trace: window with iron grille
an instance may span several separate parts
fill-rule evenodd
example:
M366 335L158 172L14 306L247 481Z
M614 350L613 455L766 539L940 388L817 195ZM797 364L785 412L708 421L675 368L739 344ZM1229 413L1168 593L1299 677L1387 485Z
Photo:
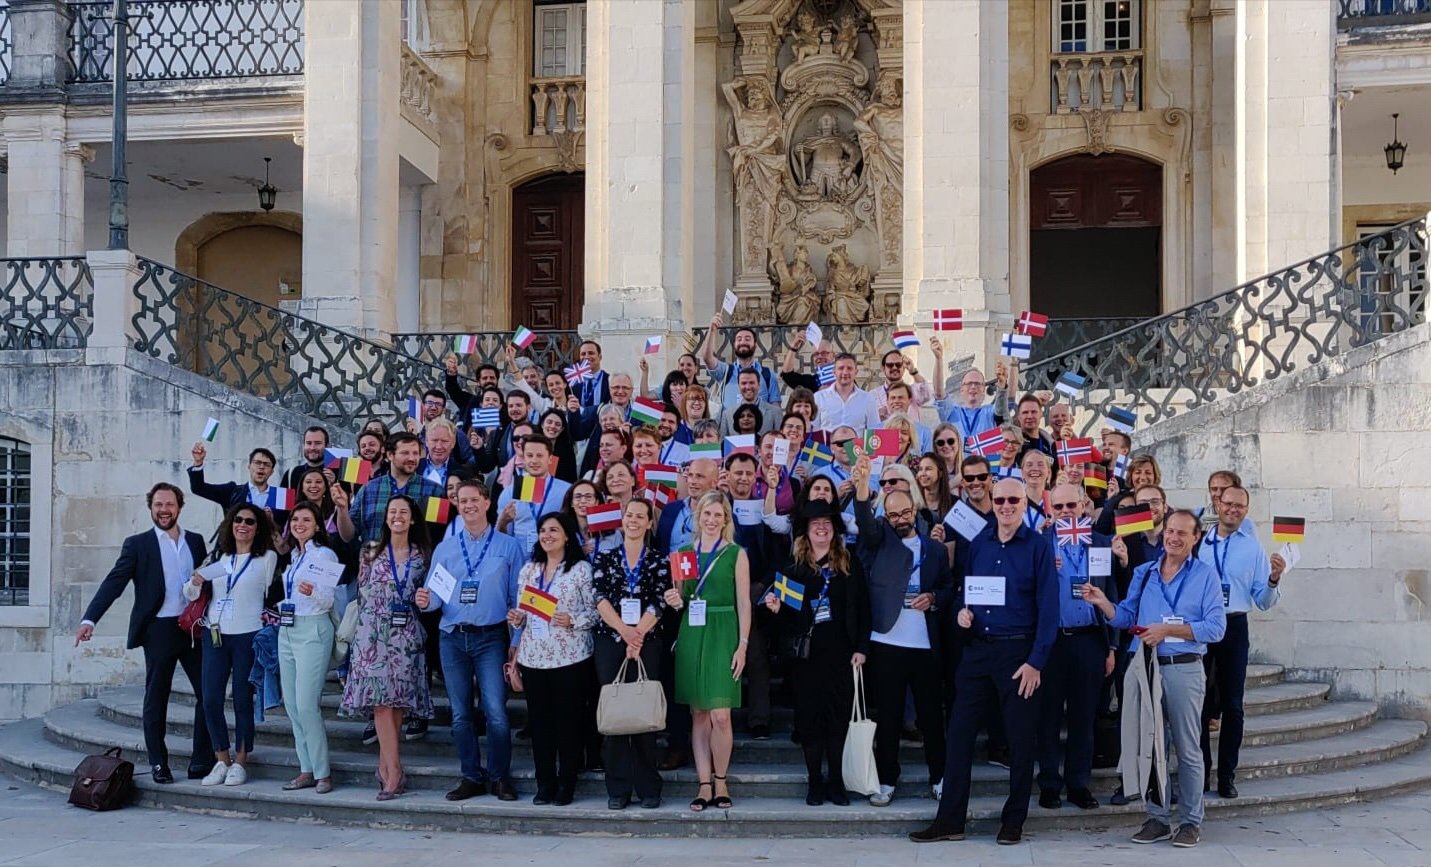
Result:
M0 605L28 606L30 578L31 467L31 454L29 444L0 436Z
M1133 50L1139 48L1139 0L1056 0L1053 24L1053 46L1055 53L1076 53Z

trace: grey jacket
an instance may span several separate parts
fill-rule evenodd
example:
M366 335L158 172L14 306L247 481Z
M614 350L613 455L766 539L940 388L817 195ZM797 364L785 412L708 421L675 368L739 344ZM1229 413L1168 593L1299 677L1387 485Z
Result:
M1168 774L1162 701L1163 690L1162 677L1154 649L1138 641L1136 652L1125 675L1121 722L1121 756L1119 768L1124 792L1130 798L1148 793L1150 775L1156 773L1156 790L1165 806L1168 802ZM1148 673L1148 656L1152 656L1150 680Z

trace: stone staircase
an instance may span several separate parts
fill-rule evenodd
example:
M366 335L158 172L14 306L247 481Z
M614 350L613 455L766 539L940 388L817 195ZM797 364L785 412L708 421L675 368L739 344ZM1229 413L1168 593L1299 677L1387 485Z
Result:
M337 719L337 684L323 697L337 788L329 795L279 790L298 771L289 725L280 707L257 726L257 746L249 761L250 782L243 787L204 789L185 779L164 787L139 777L140 801L147 805L233 816L410 829L660 836L800 837L898 835L927 823L935 808L918 746L902 745L903 778L894 805L878 810L857 799L852 807L807 807L803 802L805 779L799 747L789 741L789 709L776 708L776 732L769 741L752 741L738 733L731 775L734 809L693 814L684 806L696 788L693 768L666 774L665 805L656 810L607 811L600 775L582 774L575 804L565 808L532 806L529 799L534 787L529 743L514 741L514 778L523 799L505 804L487 796L454 805L441 796L457 782L457 762L445 726L434 724L427 739L402 745L410 793L392 802L375 802L376 748L361 745L361 723ZM1209 797L1209 820L1316 808L1385 796L1431 784L1431 750L1424 749L1427 726L1421 721L1379 719L1373 702L1328 701L1328 684L1285 681L1278 665L1252 665L1248 673L1246 737L1238 779L1242 797L1232 802ZM142 769L141 688L125 686L0 729L0 769L43 786L66 791L80 758L116 745ZM1136 825L1140 804L1102 807L1094 811L1030 809L1029 830ZM989 827L998 819L1008 772L981 763L975 766L971 819L975 827ZM192 696L182 678L178 679L169 728L172 766L181 771L188 759ZM1113 770L1095 770L1094 791L1104 802L1117 783ZM508 703L515 728L526 718L525 701L516 697ZM440 720L446 717L445 696L435 695Z

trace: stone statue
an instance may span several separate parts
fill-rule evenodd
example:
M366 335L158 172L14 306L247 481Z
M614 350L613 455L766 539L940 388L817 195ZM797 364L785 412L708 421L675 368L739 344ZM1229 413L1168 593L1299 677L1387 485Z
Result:
M795 63L799 63L810 57L818 54L822 43L826 28L818 24L815 16L809 10L803 10L797 15L796 26L791 30L792 48Z
M794 260L786 264L783 244L777 241L770 248L770 275L778 293L776 309L777 322L784 324L800 324L814 321L818 318L820 303L816 276L809 262L809 250L803 242L796 243Z
M850 192L856 185L855 168L860 159L860 150L849 136L840 132L836 118L829 112L819 117L817 133L807 136L796 145L793 151L795 174L803 192L816 193L823 198L839 198Z
M836 56L842 62L849 62L853 59L858 47L858 38L859 34L858 21L854 15L846 14L840 18L835 29L834 42Z
M875 188L890 186L897 190L902 190L903 165L903 114L896 80L890 76L880 76L875 87L875 98L856 118L854 126L862 152L867 175Z
M728 149L737 190L745 197L753 195L773 205L779 193L786 170L784 123L771 97L769 83L757 76L746 76L721 86L734 115L734 143ZM741 89L745 91L744 101L740 95Z
M825 300L828 317L831 321L843 324L855 324L867 321L870 313L869 295L871 279L869 268L852 264L844 243L832 248L827 258L827 291Z

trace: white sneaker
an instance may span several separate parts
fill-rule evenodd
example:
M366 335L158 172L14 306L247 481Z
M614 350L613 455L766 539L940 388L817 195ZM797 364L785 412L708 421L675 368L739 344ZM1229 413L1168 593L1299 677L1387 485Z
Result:
M204 787L211 787L221 785L225 783L230 766L222 761L218 761L213 766L211 770L201 781L200 785Z
M942 780L941 782L933 785L932 789L935 800L942 800L943 784Z
M869 801L872 806L881 807L887 806L891 803L895 787L881 784L879 791L869 797Z
M223 781L223 785L228 786L236 786L244 784L247 780L246 769L241 764L235 763L230 765Z

